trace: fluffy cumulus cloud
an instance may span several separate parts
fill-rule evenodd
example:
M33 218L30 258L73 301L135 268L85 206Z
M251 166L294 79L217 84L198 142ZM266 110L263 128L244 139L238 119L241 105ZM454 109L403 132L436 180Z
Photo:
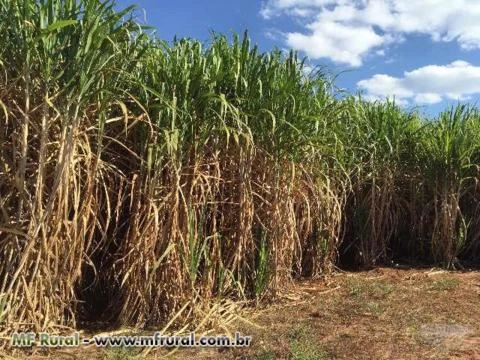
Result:
M402 77L394 77L382 74L377 74L368 79L357 82L357 86L365 92L365 98L372 100L381 100L387 97L395 97L400 104L414 103L421 104L433 104L438 103L446 99L457 100L468 100L473 94L480 94L480 67L472 65L464 61L459 60L447 65L430 65L419 68L412 71L405 72Z
M336 62L358 67L368 54L381 52L390 44L401 41L406 34L413 33L429 35L433 41L457 41L461 47L468 50L480 48L480 0L423 0L419 1L395 0L269 0L262 5L261 15L266 19L284 15L296 18L305 28L299 32L285 32L287 46L303 51L313 59L328 58Z

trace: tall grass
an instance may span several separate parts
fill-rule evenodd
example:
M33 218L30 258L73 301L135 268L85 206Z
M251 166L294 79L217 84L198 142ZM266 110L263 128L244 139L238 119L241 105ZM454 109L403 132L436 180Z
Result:
M201 305L215 298L260 298L274 295L295 278L318 276L328 271L348 252L357 265L372 266L402 255L456 267L459 258L478 261L480 241L478 215L479 116L476 109L459 106L427 120L392 103L368 103L359 98L335 93L334 87L319 70L306 76L302 59L276 50L262 54L247 37L214 35L208 45L185 39L167 43L155 38L135 22L131 7L119 12L112 1L84 0L0 0L0 67L0 329L25 328L51 331L98 319L120 324L151 325L168 322L176 314L177 323L203 316Z

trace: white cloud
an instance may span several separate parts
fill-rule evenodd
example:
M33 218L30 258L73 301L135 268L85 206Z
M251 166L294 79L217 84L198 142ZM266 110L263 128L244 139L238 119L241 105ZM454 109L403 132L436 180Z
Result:
M301 11L310 10L326 5L331 4L337 2L334 0L268 0L262 7L260 13L264 18L269 19L273 17L277 16L285 12L291 14L291 11Z
M467 62L458 60L446 65L429 65L404 73L402 77L394 77L383 74L377 74L368 79L362 80L357 83L358 88L365 91L366 99L373 100L382 99L386 97L394 97L402 102L413 102L419 104L435 104L447 99L464 101L469 99L473 94L480 94L480 67L472 65Z
M462 48L468 50L480 48L480 1L475 0L322 0L269 0L262 6L261 15L267 19L282 15L292 16L303 22L305 29L300 32L291 32L286 34L286 42L289 46L303 51L313 59L328 58L336 62L359 66L369 53L385 49L389 44L401 41L406 34L415 33L428 35L435 41L457 41Z
M371 27L354 27L332 22L320 23L316 27L314 33L310 35L305 35L301 33L290 33L286 35L288 45L293 48L305 51L310 57L315 59L323 57L327 57L337 62L348 63L354 66L358 66L362 64L362 57L372 48L383 44L387 41L385 38L376 34Z
M422 104L433 104L438 103L442 101L442 96L436 93L420 93L415 96L414 101L415 103Z

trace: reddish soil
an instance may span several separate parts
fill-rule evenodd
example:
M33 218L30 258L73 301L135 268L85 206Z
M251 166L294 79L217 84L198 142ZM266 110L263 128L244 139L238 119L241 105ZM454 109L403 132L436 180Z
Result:
M273 304L247 311L244 315L256 326L238 320L229 327L253 338L252 346L246 349L197 349L179 350L167 357L175 359L246 359L259 360L282 359L314 360L337 359L359 360L366 359L436 359L480 359L480 272L448 272L436 269L414 270L402 270L386 268L379 268L371 271L351 273L337 273L322 280L297 283ZM168 354L163 350L156 350L148 353L131 350L98 349L90 347L82 349L38 355L34 359L99 359L112 360L151 359L161 358Z

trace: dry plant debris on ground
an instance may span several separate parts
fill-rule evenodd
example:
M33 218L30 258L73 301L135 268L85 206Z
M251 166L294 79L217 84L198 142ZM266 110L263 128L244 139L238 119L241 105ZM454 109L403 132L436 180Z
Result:
M441 270L403 270L384 268L368 271L351 273L337 273L322 280L301 282L294 285L289 293L283 294L275 303L251 310L249 317L257 326L249 325L243 321L230 325L244 334L253 336L253 346L247 349L196 349L180 350L167 357L173 359L246 359L259 360L282 359L312 360L335 359L480 359L480 272L449 272ZM117 350L88 348L73 352L53 353L36 358L67 359L95 359L110 360L153 359L165 357L166 352L159 350L153 351L146 355L138 350L122 349Z

